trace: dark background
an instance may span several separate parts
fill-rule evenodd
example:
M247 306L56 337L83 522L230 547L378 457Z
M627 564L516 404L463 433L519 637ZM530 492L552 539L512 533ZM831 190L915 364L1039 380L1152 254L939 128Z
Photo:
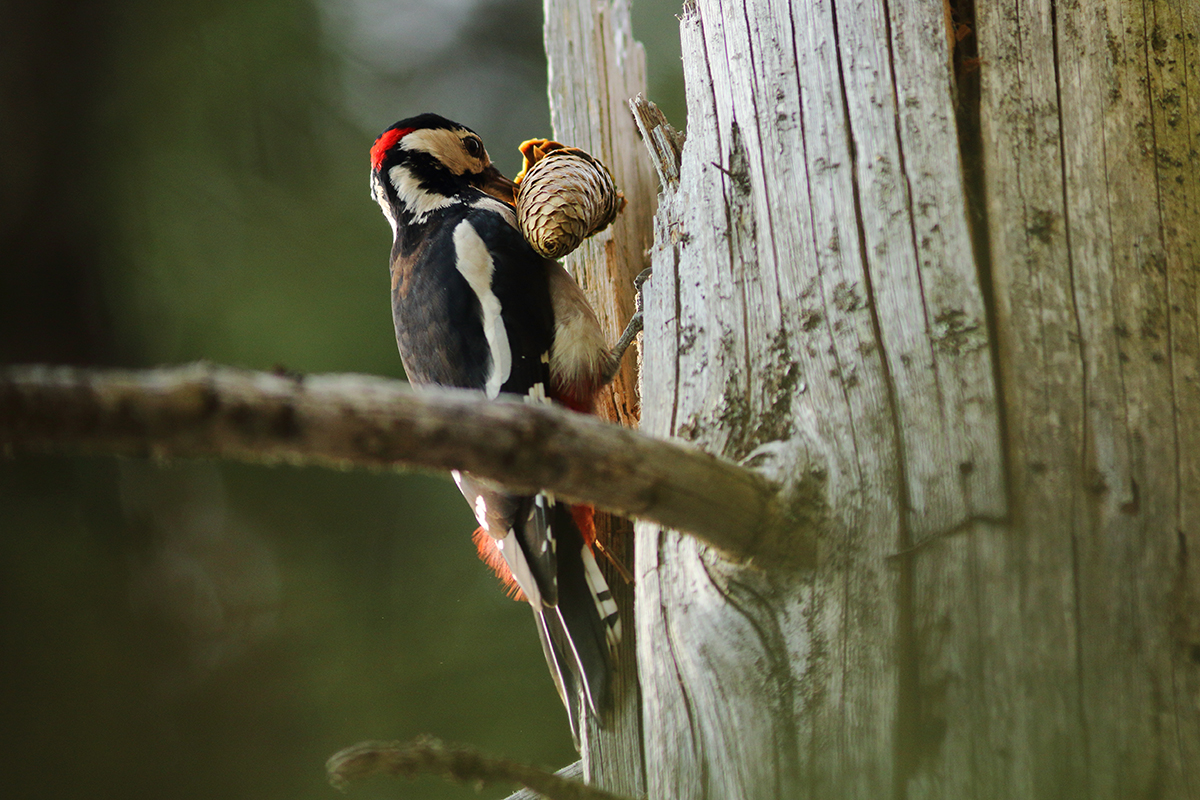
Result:
M549 134L540 3L508 0L358 0L309 4L276 0L5 2L0 13L0 362L142 367L203 359L257 369L402 375L392 335L387 286L388 226L367 194L367 152L376 134L398 118L436 110L479 131L502 170L516 172L520 139ZM506 600L468 543L474 521L451 483L443 478L201 463L157 464L118 459L0 458L0 762L4 797L171 798L330 798L322 767L329 754L358 740L432 734L556 768L576 758L526 607ZM648 45L652 97L679 128L684 124L675 0L641 0L634 7L635 35ZM354 797L465 797L472 791L428 779L413 787L378 781L353 790Z

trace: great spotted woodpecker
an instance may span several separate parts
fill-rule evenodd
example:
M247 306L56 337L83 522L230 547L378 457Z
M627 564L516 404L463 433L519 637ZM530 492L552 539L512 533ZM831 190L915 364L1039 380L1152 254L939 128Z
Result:
M592 411L597 390L611 379L619 356L608 348L594 312L577 284L558 262L537 255L518 231L513 205L515 186L492 165L480 137L464 126L429 113L397 122L379 136L371 150L371 191L392 228L391 279L394 325L402 362L411 383L477 389L493 400L502 394L518 395L533 403L556 402L579 411ZM549 493L518 497L471 475L457 472L452 475L477 518L480 556L507 572L533 609L543 650L577 741L581 698L595 715L604 707L612 661L622 633L617 608L591 549L590 516L557 502Z

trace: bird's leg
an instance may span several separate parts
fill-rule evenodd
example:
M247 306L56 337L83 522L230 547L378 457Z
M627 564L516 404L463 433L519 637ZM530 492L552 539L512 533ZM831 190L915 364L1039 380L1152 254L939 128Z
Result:
M610 352L612 365L606 377L605 383L611 382L620 368L621 360L624 354L636 337L643 329L643 310L644 306L642 289L645 282L651 276L652 268L646 268L635 277L634 282L636 292L635 311L618 341L612 348Z

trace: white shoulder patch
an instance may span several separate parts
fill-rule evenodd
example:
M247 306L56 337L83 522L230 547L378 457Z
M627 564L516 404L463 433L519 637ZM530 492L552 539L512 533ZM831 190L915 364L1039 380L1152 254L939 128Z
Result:
M471 223L464 219L455 229L453 235L456 257L456 267L466 280L476 295L481 307L483 328L491 356L491 366L485 385L485 395L492 399L496 398L502 385L507 381L511 373L512 362L510 346L502 315L500 302L493 292L491 285L494 263L488 248Z
M496 213L503 217L508 224L515 229L519 230L518 224L515 212L512 207L493 197L489 196L485 196L475 200L470 203L471 207L489 211Z

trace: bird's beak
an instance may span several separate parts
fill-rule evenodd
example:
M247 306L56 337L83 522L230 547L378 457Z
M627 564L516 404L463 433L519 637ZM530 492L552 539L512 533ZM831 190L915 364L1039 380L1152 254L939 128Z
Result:
M489 165L478 177L476 185L486 193L510 205L515 205L516 184L507 178L493 165Z

